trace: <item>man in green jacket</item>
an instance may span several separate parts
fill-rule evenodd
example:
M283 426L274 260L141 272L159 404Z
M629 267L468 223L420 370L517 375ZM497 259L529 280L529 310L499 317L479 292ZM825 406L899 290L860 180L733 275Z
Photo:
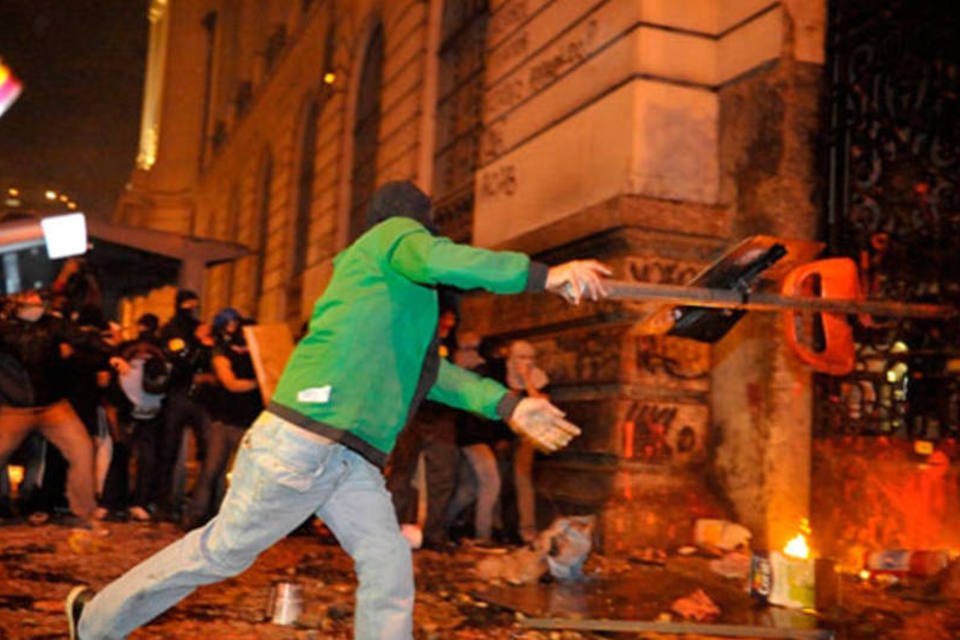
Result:
M355 562L358 579L354 637L365 639L411 639L414 590L411 551L400 530L380 471L400 431L424 397L506 422L544 451L555 451L580 432L547 400L515 397L499 384L455 366L437 356L438 284L505 294L549 290L573 302L605 296L602 277L610 272L597 261L576 261L550 268L519 253L488 251L454 243L430 232L430 199L410 182L391 182L378 189L371 201L368 231L334 259L334 276L313 310L309 331L293 352L268 406L243 439L234 465L230 487L216 517L128 571L93 597L86 586L75 587L66 601L71 637L86 640L121 638L175 604L199 586L237 575L250 566L259 554L315 513L323 520Z

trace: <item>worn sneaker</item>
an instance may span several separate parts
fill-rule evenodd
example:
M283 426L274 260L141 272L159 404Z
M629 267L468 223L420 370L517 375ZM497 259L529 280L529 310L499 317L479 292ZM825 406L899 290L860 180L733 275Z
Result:
M79 622L83 609L86 604L93 596L93 592L87 585L80 585L73 588L65 600L65 611L68 622L69 636L69 640L79 640L78 629Z

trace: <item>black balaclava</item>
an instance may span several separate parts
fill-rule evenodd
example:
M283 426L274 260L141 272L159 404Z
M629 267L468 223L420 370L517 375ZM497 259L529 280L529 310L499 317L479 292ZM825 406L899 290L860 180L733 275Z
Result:
M154 313L145 313L140 316L137 321L138 330L138 339L145 340L150 340L155 338L159 324L159 319Z
M432 222L431 212L432 204L430 198L411 181L392 181L386 183L376 190L371 199L367 214L367 229L391 217L399 216L411 218L421 223L431 231L435 232Z
M176 310L175 314L177 319L181 321L196 321L197 307L185 308L182 305L186 302L192 300L199 300L198 294L190 290L182 289L176 293Z

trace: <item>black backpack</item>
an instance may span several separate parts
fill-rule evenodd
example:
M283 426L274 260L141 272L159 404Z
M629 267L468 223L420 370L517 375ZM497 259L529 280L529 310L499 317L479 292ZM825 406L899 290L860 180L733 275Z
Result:
M147 357L143 364L142 387L145 392L157 395L165 394L169 388L171 377L172 366L164 359L155 355Z

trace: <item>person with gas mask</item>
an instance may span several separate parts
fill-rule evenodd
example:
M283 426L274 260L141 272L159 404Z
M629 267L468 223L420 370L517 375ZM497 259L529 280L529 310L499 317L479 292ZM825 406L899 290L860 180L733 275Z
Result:
M160 342L172 369L163 409L163 434L160 445L157 467L159 490L163 502L159 507L159 517L177 521L181 519L183 506L178 477L182 476L181 449L185 428L190 427L193 431L200 456L205 455L210 420L205 408L197 396L198 382L203 376L210 359L210 349L200 337L204 326L199 319L199 296L191 290L181 289L176 294L174 315L160 330Z
M411 639L415 590L411 550L402 534L381 471L401 430L425 398L506 421L515 430L549 452L564 447L580 430L546 399L513 396L503 385L472 373L439 356L437 285L504 294L551 291L575 303L605 296L602 279L610 270L592 259L548 267L521 253L493 251L457 244L430 231L432 201L410 181L384 183L372 196L367 214L367 230L335 258L332 279L314 306L308 334L297 344L279 380L271 401L243 438L233 466L230 485L215 518L142 562L92 596L88 586L73 588L65 603L71 638L90 640L124 637L200 587L246 571L258 555L316 513L354 561L358 580L354 624L356 639Z
M10 456L31 433L38 433L59 450L68 463L67 494L69 508L78 521L78 527L99 534L107 532L95 519L96 510L93 442L86 428L66 398L70 381L69 369L66 362L74 353L70 338L70 327L61 319L47 313L43 300L38 291L29 291L13 296L14 313L0 324L0 350L17 361L22 367L29 382L29 392L6 400L0 407L0 469L5 466Z
M184 528L189 530L203 525L212 517L223 495L227 464L247 430L263 409L263 401L248 347L241 327L249 323L235 308L225 308L213 318L212 327L215 343L211 362L215 381L204 395L206 408L210 419L206 453L190 499Z

